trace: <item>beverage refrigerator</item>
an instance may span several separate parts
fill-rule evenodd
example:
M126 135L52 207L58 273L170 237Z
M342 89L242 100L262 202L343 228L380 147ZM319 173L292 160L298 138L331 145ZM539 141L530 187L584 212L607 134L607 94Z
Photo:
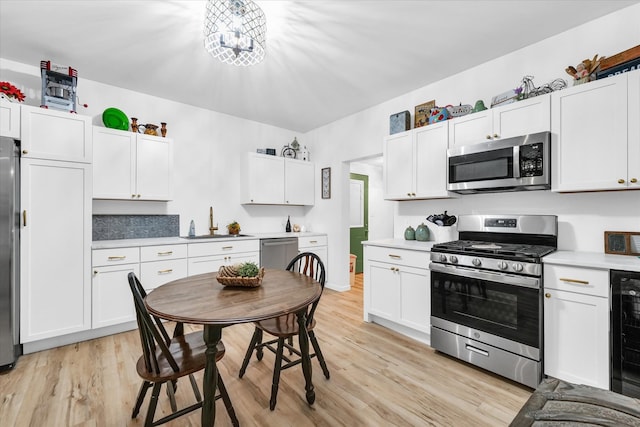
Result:
M19 343L19 254L20 234L19 196L20 162L19 141L4 137L0 137L0 370L11 369L15 364L18 357L21 353L21 347Z

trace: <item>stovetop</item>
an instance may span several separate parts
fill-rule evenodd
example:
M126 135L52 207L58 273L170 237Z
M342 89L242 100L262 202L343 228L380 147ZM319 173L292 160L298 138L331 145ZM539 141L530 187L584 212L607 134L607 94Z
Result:
M431 252L441 252L483 256L487 256L492 258L517 259L523 258L536 259L540 258L556 250L556 248L551 246L522 244L516 243L506 243L486 241L468 240L457 240L433 245Z

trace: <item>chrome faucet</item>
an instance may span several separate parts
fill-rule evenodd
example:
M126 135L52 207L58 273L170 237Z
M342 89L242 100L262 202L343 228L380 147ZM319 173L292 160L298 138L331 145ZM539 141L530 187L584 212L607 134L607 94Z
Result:
M210 212L209 216L210 224L209 231L210 229L210 235L214 235L216 230L218 230L217 224L216 226L214 226L213 217L213 207L210 207Z

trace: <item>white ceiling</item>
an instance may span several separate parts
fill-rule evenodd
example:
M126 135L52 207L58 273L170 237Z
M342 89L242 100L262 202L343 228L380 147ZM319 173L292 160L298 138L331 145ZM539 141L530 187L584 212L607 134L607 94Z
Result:
M255 66L242 68L220 63L204 51L202 37L205 1L99 0L46 1L0 0L0 57L37 66L44 59L77 69L80 81L85 78L301 132L305 132L523 47L639 1L543 1L380 1L348 0L258 1L267 18L267 51L265 61Z

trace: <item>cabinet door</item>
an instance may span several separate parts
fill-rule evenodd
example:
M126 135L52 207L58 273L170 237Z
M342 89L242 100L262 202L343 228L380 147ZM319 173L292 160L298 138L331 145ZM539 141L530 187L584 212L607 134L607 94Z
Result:
M141 134L137 134L137 142L136 199L143 200L158 200L167 201L172 199L172 185L173 143L171 139Z
M580 294L552 289L545 289L544 320L544 358L545 374L570 382L609 389L609 317L608 298Z
M315 254L319 256L325 268L325 284L328 280L329 273L328 258L328 250L326 246L317 246L315 247L299 248L298 253L306 252L310 252Z
M295 205L314 205L315 201L315 168L313 163L297 160L285 159L284 165L285 165L284 181L285 193L285 203Z
M23 159L21 174L21 203L23 211L21 233L21 342L29 342L84 330L91 329L91 166L83 163L60 162L36 159Z
M416 197L448 197L447 186L447 156L446 154L448 146L448 124L445 122L441 122L414 131L414 135L415 153L414 157L415 183L415 189Z
M628 130L628 184L630 189L640 189L640 70L628 73Z
M144 262L140 264L140 280L144 288L148 291L168 282L182 278L187 277L188 270L187 259L179 259L177 260L158 261L150 262Z
M396 321L399 316L400 299L399 282L399 275L395 270L393 265L375 262L367 262L368 269L366 271L369 281L369 303L368 308L370 313L386 319Z
M248 153L243 174L244 178L243 183L244 203L263 204L283 204L285 199L285 190L284 188L285 176L284 158L254 153Z
M257 265L259 264L259 252L249 252L247 253L236 253L227 255L224 259L224 265L231 265L239 263L251 262Z
M121 265L93 267L92 290L92 329L128 322L135 321L135 311L131 292L128 281L128 275L131 271L138 277L140 277L140 271L139 264L125 264Z
M459 117L448 121L449 131L449 147L480 143L492 139L492 129L493 125L492 120L492 111L488 109L483 111L469 114L465 116Z
M414 155L413 146L413 135L411 131L407 131L387 138L384 143L383 169L384 173L384 198L395 200L410 199L414 191L414 183L413 160Z
M21 112L21 134L23 154L23 158L35 158L90 163L92 162L92 127L90 117L71 113L23 105Z
M553 170L552 191L582 191L622 189L626 187L627 169L627 85L626 74L592 82L552 93L552 166Z
M4 99L0 99L0 136L9 137L15 139L20 139L20 104L10 102Z
M536 133L550 130L551 124L551 99L550 94L545 94L528 99L516 102L500 107L493 109L493 138L506 138Z
M136 133L128 132L99 127L95 126L93 132L93 199L115 199L130 200L136 198Z
M415 268L404 266L398 266L399 271L395 273L400 276L400 312L399 321L409 327L428 333L430 332L430 281L429 270Z

